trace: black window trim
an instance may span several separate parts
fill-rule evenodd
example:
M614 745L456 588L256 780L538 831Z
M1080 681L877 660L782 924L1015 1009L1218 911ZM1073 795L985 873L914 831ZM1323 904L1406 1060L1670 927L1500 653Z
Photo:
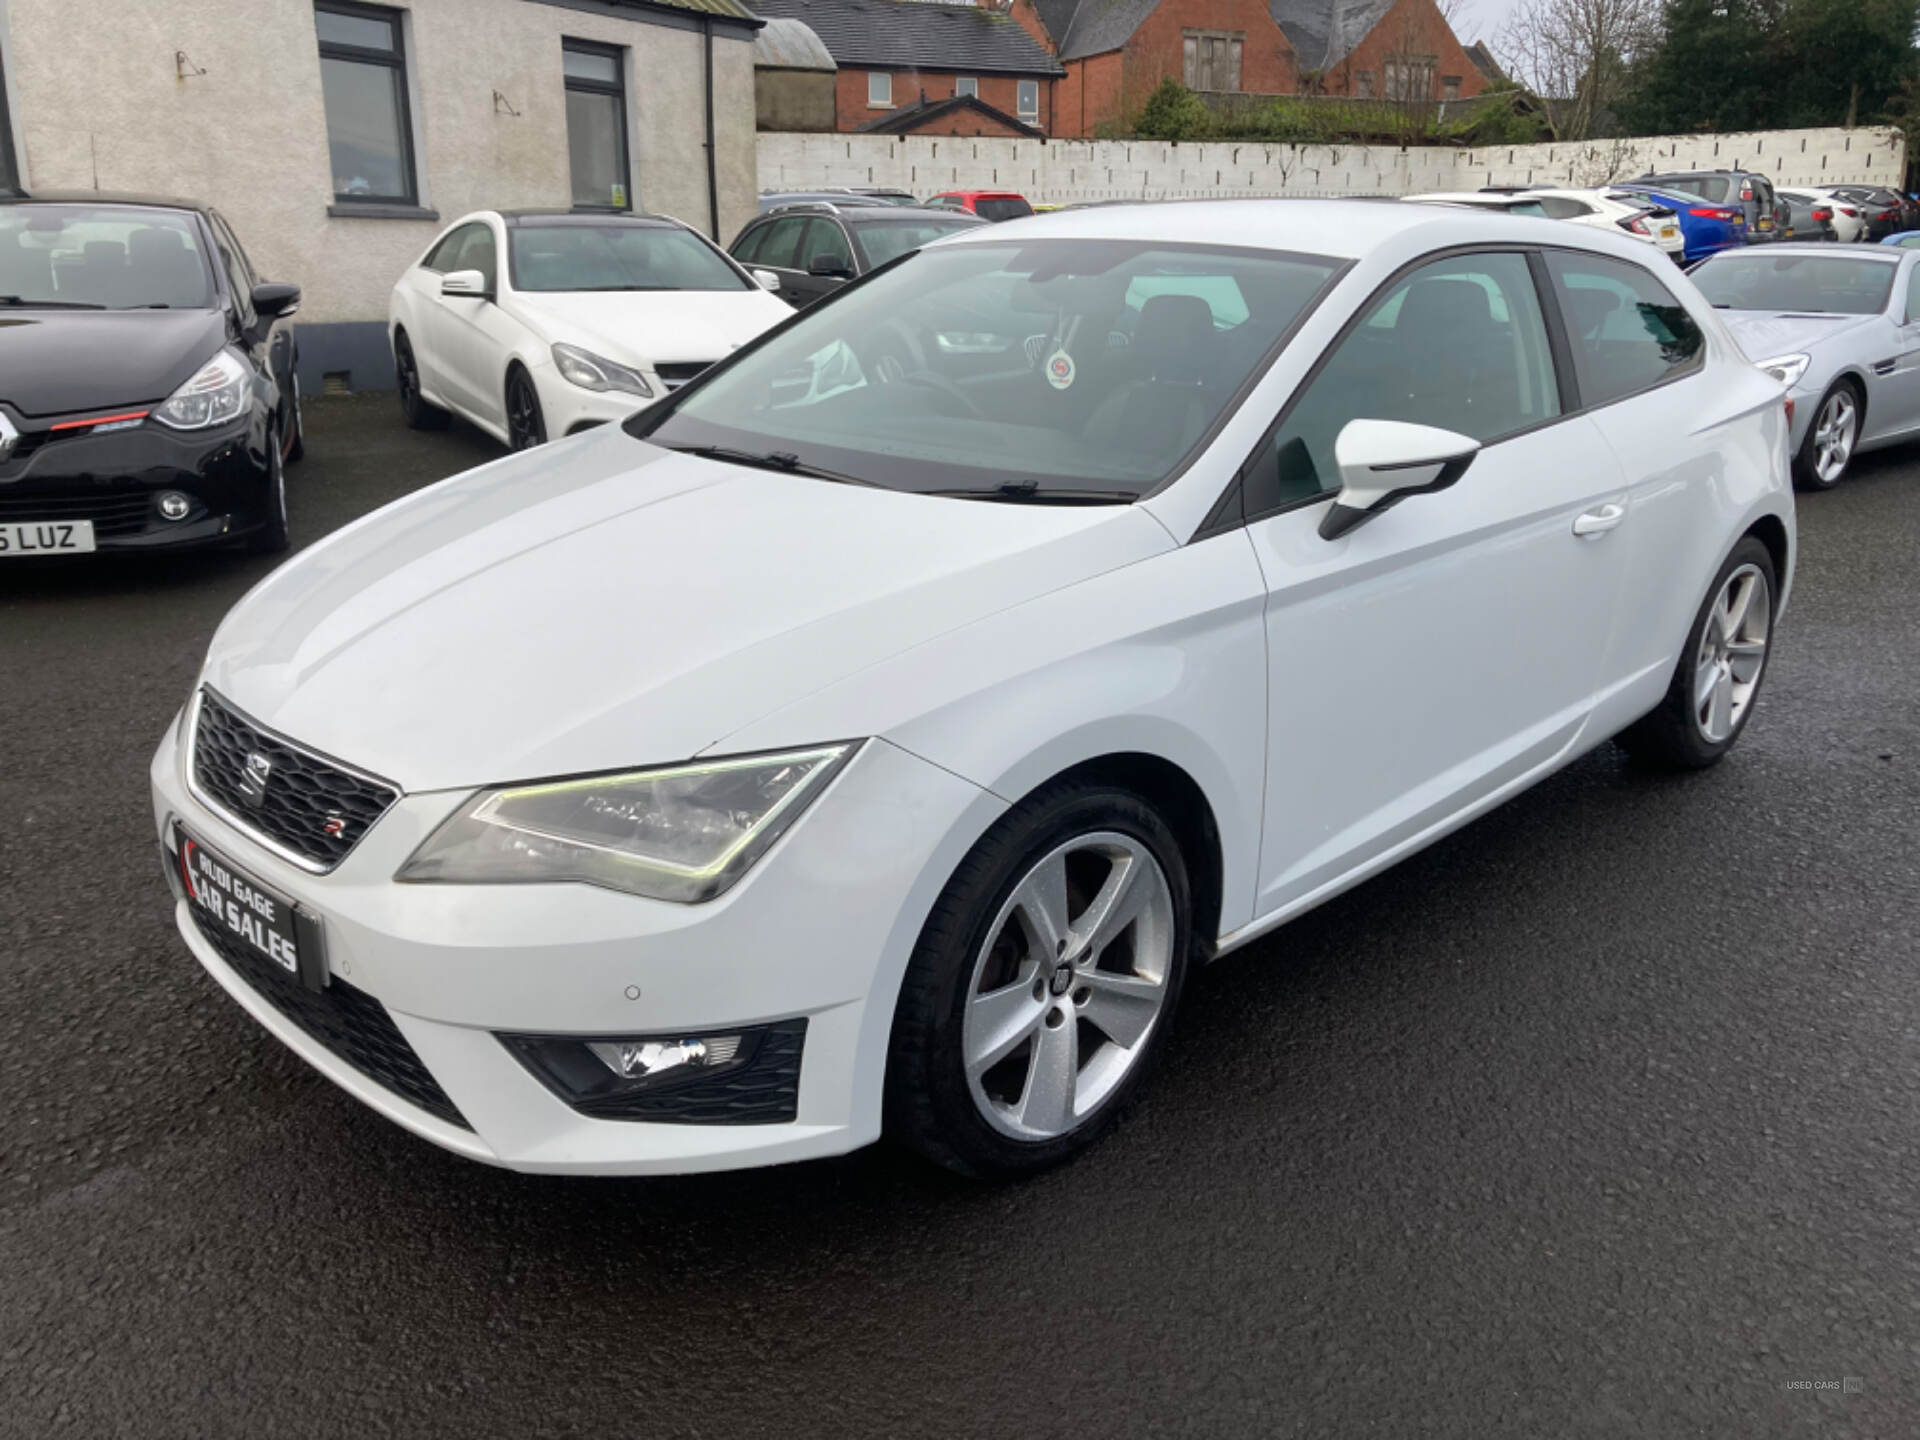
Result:
M7 57L0 53L0 195L16 195L23 192L22 180L18 172L18 157L7 95L6 78Z
M1354 312L1298 382L1278 413L1236 468L1212 508L1186 543L1191 544L1293 511L1332 501L1340 491L1328 490L1250 514L1244 508L1243 476L1259 459L1339 349L1385 296L1406 276L1434 262L1467 255L1517 253L1526 257L1547 333L1561 409L1560 413L1482 444L1483 451L1648 394L1704 371L1707 346L1704 342L1694 360L1645 387L1597 404L1587 404L1581 396L1566 322L1558 291L1546 264L1547 252L1612 260L1623 265L1636 263L1575 246L1481 242L1453 246L1425 253L1395 270L1359 302Z
M572 204L570 208L575 213L631 214L636 212L634 189L632 182L632 159L629 129L631 118L626 89L626 47L562 36L561 45L563 56L563 92L576 92L614 98L619 106L620 148L620 183L626 198L625 206ZM616 79L611 84L567 75L564 70L564 54L570 52L610 59L614 62Z
M406 49L404 11L392 7L363 4L353 0L314 0L314 11L386 22L394 39L390 52L322 40L318 44L320 57L386 66L398 72L399 134L407 192L396 195L351 195L334 192L334 206L348 212L361 205L388 210L396 207L419 208L419 181L414 144L410 88L411 80ZM332 166L329 152L329 172Z

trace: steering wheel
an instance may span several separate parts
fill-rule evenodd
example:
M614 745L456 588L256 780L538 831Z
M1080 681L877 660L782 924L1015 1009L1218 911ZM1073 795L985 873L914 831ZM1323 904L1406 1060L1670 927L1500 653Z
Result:
M958 402L966 414L973 418L986 419L985 413L971 396L953 381L935 371L923 369L902 375L896 383L923 387L944 395Z
M910 328L896 318L884 324L874 342L871 358L867 360L873 381L879 385L912 385L936 391L955 401L968 417L985 419L985 413L971 396L951 380L929 367L926 351Z

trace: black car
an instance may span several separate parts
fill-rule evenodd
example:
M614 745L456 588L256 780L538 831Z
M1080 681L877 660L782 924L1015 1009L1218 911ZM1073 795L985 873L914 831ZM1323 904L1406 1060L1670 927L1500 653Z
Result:
M303 453L292 324L300 288L260 281L228 224L215 210L192 202L88 193L0 198L0 560L26 555L145 550L241 541L264 553L288 546L283 465Z
M988 223L968 214L880 204L845 205L824 201L785 204L748 223L729 248L732 257L797 309L807 305L881 264L950 233Z

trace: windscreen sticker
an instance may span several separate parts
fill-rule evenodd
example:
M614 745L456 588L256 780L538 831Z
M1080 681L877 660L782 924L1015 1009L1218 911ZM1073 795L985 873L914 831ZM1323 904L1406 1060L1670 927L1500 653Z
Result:
M1075 377L1075 364L1071 357L1064 348L1055 351L1046 361L1045 370L1047 381L1054 389L1065 390L1071 386Z

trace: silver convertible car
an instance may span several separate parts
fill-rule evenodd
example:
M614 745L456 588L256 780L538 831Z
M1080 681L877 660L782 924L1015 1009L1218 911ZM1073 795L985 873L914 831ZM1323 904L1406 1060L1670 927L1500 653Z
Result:
M1719 254L1692 270L1691 277L1718 310L1749 359L1787 385L1795 407L1790 440L1794 477L1803 489L1828 489L1840 482L1857 452L1920 436L1920 250L1864 248L1839 251L1826 244L1785 244Z

